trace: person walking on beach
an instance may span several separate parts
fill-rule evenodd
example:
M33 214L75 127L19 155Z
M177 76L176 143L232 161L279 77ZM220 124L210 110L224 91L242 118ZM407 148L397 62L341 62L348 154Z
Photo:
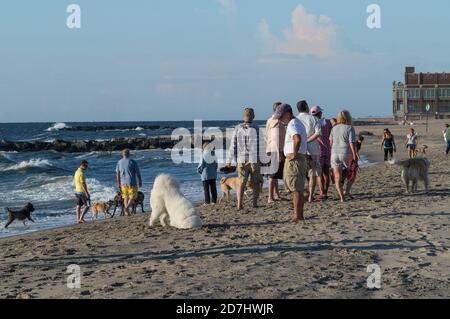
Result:
M415 152L418 142L418 135L413 128L410 128L409 133L410 134L407 134L405 142L406 147L409 151L409 158L415 158Z
M306 101L301 101L297 103L297 108L299 112L298 119L302 122L307 134L307 159L309 182L309 202L313 202L316 185L319 184L320 193L323 194L323 188L320 177L322 174L320 162L320 156L321 154L318 139L320 139L322 134L319 119L310 114L309 106Z
M215 154L215 150L207 141L203 145L202 159L198 167L198 172L201 176L202 181L203 185L205 200L205 204L211 204L211 199L214 204L217 203L217 189L216 185L217 175L217 169L218 167L217 158Z
M299 119L294 117L292 107L288 104L283 104L277 107L274 117L287 125L284 146L284 154L286 158L284 169L284 182L286 190L293 194L293 201L294 209L291 221L293 223L304 220L304 190L307 171L307 163L306 159L307 147L307 135L305 127Z
M139 167L136 161L130 158L130 150L125 148L122 152L122 159L117 163L116 170L116 177L117 185L120 191L122 198L124 202L124 210L125 216L130 216L129 208L133 206L134 201L137 197L138 189L142 187L142 180Z
M82 160L79 167L75 173L74 178L75 189L76 203L76 216L78 224L84 223L84 217L88 210L90 205L88 203L90 200L90 194L86 182L85 172L88 168L88 163L86 160Z
M394 152L396 152L396 147L395 140L393 135L390 131L389 129L384 129L383 136L381 143L381 147L384 151L384 161L392 160Z
M283 179L283 175L284 163L285 160L283 150L284 146L284 142L286 131L286 127L280 120L276 119L272 116L266 121L266 150L269 157L276 153L277 171L269 176L268 189L268 203L271 203L281 198L279 190L278 180ZM281 102L277 102L273 104L273 112L275 113L278 106L282 104Z
M331 147L329 139L332 127L331 121L327 119L323 118L323 110L320 106L316 106L311 109L311 115L315 116L319 120L319 124L321 128L321 136L318 140L319 147L320 151L320 166L321 170L320 183L319 185L322 185L321 189L321 194L314 199L320 201L328 199L328 194L330 183L331 152Z
M446 148L445 153L447 157L447 159L450 151L450 131L449 124L446 124L445 127L444 132L443 130L444 136L444 140L446 144Z
M345 194L351 198L350 192L354 181L348 182L346 192L343 191L343 169L349 169L357 164L359 159L355 144L356 142L356 135L354 127L352 125L352 118L350 112L344 109L343 111L339 112L336 125L332 130L330 135L331 151L331 165L333 169L336 188L340 198L341 202L345 202Z
M258 201L260 190L260 186L263 181L260 170L259 153L259 131L257 126L253 124L255 116L254 110L251 108L245 108L243 116L244 122L236 126L232 136L228 162L226 166L231 167L231 161L235 161L237 164L237 170L239 181L239 189L237 193L237 210L243 210L243 198L247 182L250 176L253 189L253 206L254 208L258 207Z

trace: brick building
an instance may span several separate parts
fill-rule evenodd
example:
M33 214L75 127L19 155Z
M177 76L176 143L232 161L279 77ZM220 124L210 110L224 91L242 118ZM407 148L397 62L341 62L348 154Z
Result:
M414 67L406 67L405 74L405 82L393 82L393 113L395 119L399 119L416 120L426 118L426 105L430 104L429 118L450 118L450 73L416 73Z

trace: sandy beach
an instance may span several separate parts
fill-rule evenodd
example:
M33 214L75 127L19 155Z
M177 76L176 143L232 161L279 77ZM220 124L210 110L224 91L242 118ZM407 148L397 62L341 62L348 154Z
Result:
M292 207L290 200L267 205L265 195L260 200L261 208L236 213L233 203L205 207L199 205L199 211L205 226L197 231L184 231L158 226L152 229L147 226L148 214L138 214L129 218L117 218L8 238L0 239L0 298L450 298L450 232L450 161L444 157L442 131L444 121L431 121L428 135L422 123L415 126L421 137L420 143L429 146L427 157L431 162L430 174L431 190L425 194L420 183L418 194L406 195L400 177L400 167L381 164L380 138L383 126L357 127L357 131L372 131L376 136L366 138L361 153L380 163L362 169L354 186L354 200L341 204L333 187L332 199L322 203L305 204L306 222L295 225L288 223ZM70 289L66 286L67 268L71 263L81 266L81 289ZM368 276L367 265L378 264L381 269L381 289L368 289L366 282ZM398 146L397 159L406 158L407 153L402 143L408 127L393 125L389 127L395 136Z

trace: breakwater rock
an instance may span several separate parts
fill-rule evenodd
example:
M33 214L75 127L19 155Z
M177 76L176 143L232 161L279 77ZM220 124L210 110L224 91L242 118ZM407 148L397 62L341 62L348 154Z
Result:
M51 150L59 152L74 153L80 153L98 151L112 152L113 151L119 151L125 148L133 150L160 149L172 148L179 140L173 140L169 137L148 137L146 138L120 138L102 141L95 140L91 141L78 140L74 141L56 140L50 142L38 141L10 141L0 140L0 151L34 152L41 151L47 151Z

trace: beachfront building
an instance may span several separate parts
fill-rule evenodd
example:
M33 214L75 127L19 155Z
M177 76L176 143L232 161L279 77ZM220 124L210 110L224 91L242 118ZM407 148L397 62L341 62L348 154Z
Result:
M415 67L406 67L404 84L403 82L393 82L393 112L395 120L418 120L423 119L427 116L426 106L431 105L428 114L429 118L450 118L450 73L416 73Z

